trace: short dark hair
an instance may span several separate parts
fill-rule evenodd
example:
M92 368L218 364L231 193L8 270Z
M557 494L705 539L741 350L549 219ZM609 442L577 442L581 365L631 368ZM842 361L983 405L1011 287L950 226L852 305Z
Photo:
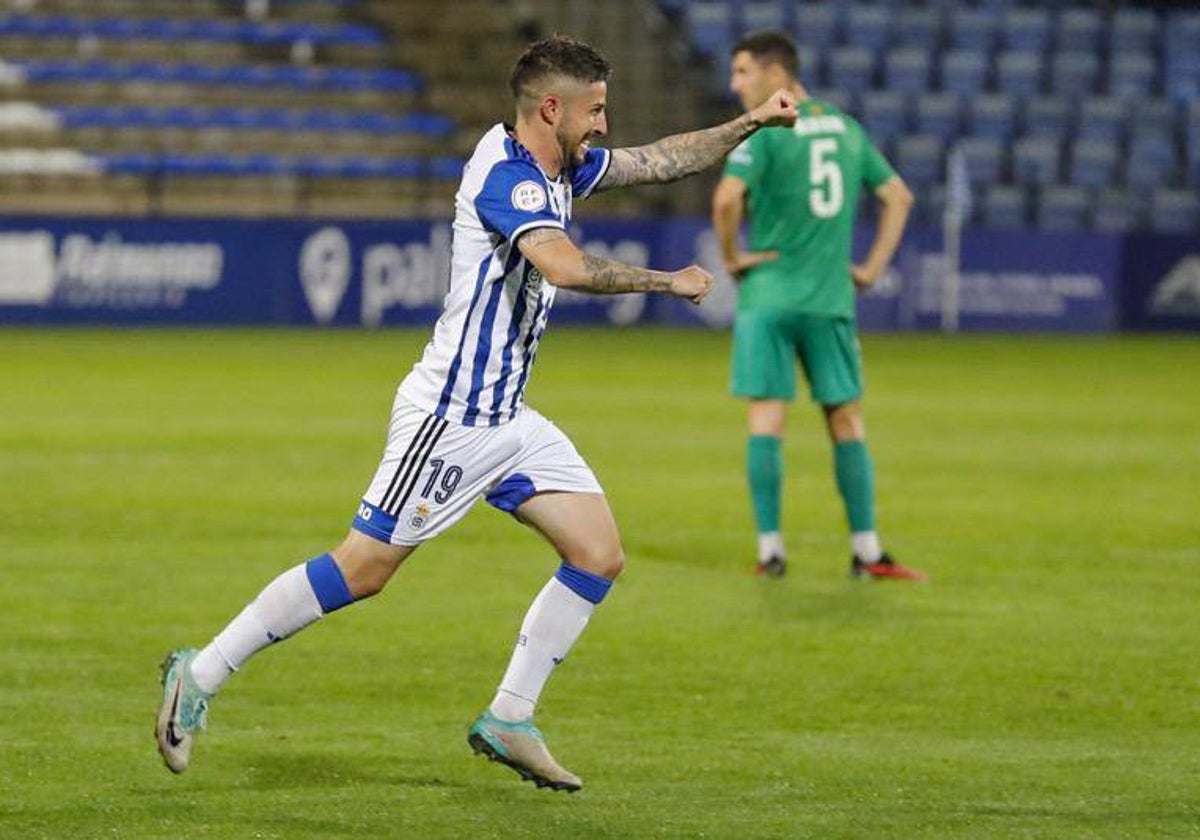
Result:
M557 35L532 43L518 60L510 76L509 85L514 97L532 93L533 86L550 76L559 75L574 79L586 84L607 80L611 73L611 65L599 52L589 45L564 35Z
M762 30L745 35L732 47L731 54L735 55L740 52L749 52L755 60L762 64L778 64L792 76L797 76L799 64L798 53L795 42L788 34L779 30Z

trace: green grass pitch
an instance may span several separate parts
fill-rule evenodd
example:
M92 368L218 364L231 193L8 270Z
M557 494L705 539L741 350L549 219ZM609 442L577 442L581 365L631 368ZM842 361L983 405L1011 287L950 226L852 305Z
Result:
M558 330L546 337L529 400L568 431L605 485L622 528L629 568L543 696L540 722L558 758L586 779L577 796L541 792L469 752L465 728L492 696L527 604L557 563L538 538L482 504L456 529L417 552L381 597L346 610L253 660L216 701L188 775L170 776L152 741L159 661L170 646L204 643L276 573L339 541L378 459L394 388L425 344L426 330L376 332L3 330L0 347L0 838L944 838L1159 838L1200 836L1200 346L1196 338L866 336L868 429L877 468L881 532L901 559L932 574L931 585L851 583L845 576L848 548L817 413L802 402L790 418L784 516L793 573L782 582L753 579L749 504L743 487L743 406L725 395L727 336L685 331Z

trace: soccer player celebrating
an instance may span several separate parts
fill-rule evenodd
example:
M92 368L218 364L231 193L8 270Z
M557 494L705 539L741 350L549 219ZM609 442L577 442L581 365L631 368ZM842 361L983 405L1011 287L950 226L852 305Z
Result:
M468 730L471 748L507 765L540 787L574 791L582 781L554 761L532 719L536 704L553 668L564 659L625 563L617 528L597 478L563 432L524 402L524 392L558 287L599 294L663 292L698 303L711 291L712 277L695 265L670 273L625 265L580 251L567 236L573 201L598 191L627 185L670 182L713 165L759 127L790 124L796 117L793 94L780 90L737 119L709 129L668 137L646 146L608 151L595 145L607 132L606 91L609 63L591 47L563 36L534 43L518 60L509 83L517 105L514 125L495 124L482 138L466 166L456 198L450 285L430 343L397 390L384 455L342 544L279 575L202 650L176 649L164 662L163 697L156 728L159 750L171 771L187 770L195 734L204 727L210 699L251 656L332 612L379 592L413 550L458 522L480 497L542 534L562 559L561 566L535 597L522 624L511 660L490 706Z
M882 550L875 524L873 474L861 412L862 374L855 318L854 289L867 290L882 276L900 241L912 201L911 193L854 119L807 95L797 76L798 59L795 44L783 32L767 31L744 36L733 48L731 87L747 110L758 108L782 87L797 95L799 116L793 126L768 129L754 134L731 153L713 199L713 220L727 270L740 284L733 343L732 393L749 399L747 469L758 536L758 574L781 576L785 573L785 549L780 530L782 470L781 448L787 404L796 394L795 356L803 366L813 399L821 406L833 446L837 487L845 505L852 541L851 575L858 577L921 579L922 574L903 567ZM850 265L854 215L862 183L871 188L882 205L875 240L863 265ZM749 216L749 251L741 250L737 235L746 210Z

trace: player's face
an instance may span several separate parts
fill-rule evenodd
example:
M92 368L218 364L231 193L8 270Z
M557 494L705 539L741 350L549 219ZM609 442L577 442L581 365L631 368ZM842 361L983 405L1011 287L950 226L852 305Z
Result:
M762 64L749 51L740 51L734 55L731 67L730 89L738 97L744 109L748 111L764 103L779 86L774 74L770 70L775 66Z
M603 138L607 133L607 123L606 106L607 86L605 82L594 82L565 97L563 101L563 114L556 133L565 160L576 166L582 164L592 141Z

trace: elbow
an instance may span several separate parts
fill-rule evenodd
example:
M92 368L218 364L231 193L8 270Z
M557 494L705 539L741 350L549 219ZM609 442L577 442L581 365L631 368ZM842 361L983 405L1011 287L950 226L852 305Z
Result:
M914 195L906 184L901 181L896 186L894 202L897 207L907 211L911 209L915 201Z

